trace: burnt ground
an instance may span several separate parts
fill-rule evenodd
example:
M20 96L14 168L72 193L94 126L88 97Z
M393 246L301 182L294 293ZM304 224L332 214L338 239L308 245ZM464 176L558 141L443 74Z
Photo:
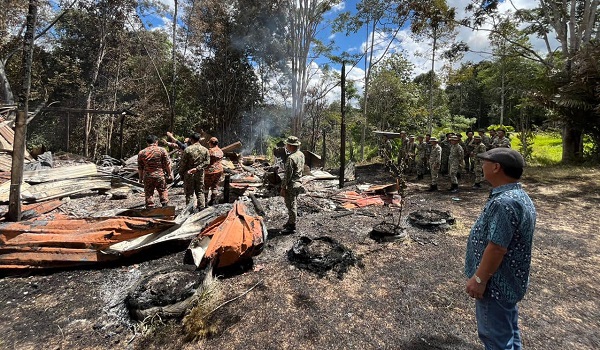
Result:
M296 235L272 235L251 269L224 277L220 280L221 302L234 298L256 285L250 292L218 309L210 319L214 332L209 338L194 342L186 341L180 322L160 321L137 323L129 319L123 301L127 292L143 274L165 267L182 265L185 246L175 245L141 253L137 258L120 264L89 269L74 269L0 278L0 349L7 349L241 349L479 349L474 314L474 302L464 292L463 262L468 232L487 198L489 187L476 191L463 185L459 194L426 192L427 182L409 183L403 218L416 209L448 209L456 218L456 224L448 231L430 232L408 226L409 239L401 242L377 243L369 238L370 229L382 221L398 220L398 208L368 207L342 217L319 198L306 196L300 198L301 216ZM600 209L600 170L596 168L532 168L527 170L522 182L537 206L538 214L534 243L530 290L520 305L524 346L530 349L600 349L600 290L596 283L600 270L600 239L596 230ZM302 234L309 237L329 236L350 249L362 260L363 267L352 267L340 280L333 271L322 277L295 267L288 262L286 253ZM72 200L61 210L78 214L143 202L142 194L136 194L121 203L98 196L83 196ZM265 221L270 230L281 226L286 218L282 198L260 198L266 210ZM357 168L358 183L384 183L393 181L378 164ZM180 189L175 189L171 197L180 209L184 201ZM447 178L439 186L447 189Z

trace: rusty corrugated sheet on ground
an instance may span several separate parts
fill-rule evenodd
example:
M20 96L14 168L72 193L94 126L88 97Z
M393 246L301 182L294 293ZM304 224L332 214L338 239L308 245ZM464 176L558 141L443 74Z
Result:
M73 266L117 259L119 255L107 255L100 251L115 243L168 229L176 223L170 221L147 218L120 217L106 218L90 218L74 219L59 215L39 217L35 220L0 224L0 268L21 268L25 266L35 268Z
M206 237L211 237L210 242L207 247L202 262L202 266L212 261L216 267L224 267L232 265L244 259L250 258L260 253L267 235L265 227L260 216L251 216L246 213L246 208L242 202L237 201L227 215L221 216L215 220L198 236L197 240L192 242L190 247L194 247L198 241Z
M359 208L369 206L383 206L384 204L388 204L399 205L399 198L397 199L392 196L387 195L383 194L382 195L376 194L359 193L354 191L347 191L336 194L331 199L340 203L343 208L350 209Z
M22 216L25 220L30 219L49 212L61 206L63 203L62 201L57 199L57 200L50 201L43 203L23 204L21 207ZM0 221L4 220L5 215L8 211L7 207L5 211L0 211L0 217L1 215Z

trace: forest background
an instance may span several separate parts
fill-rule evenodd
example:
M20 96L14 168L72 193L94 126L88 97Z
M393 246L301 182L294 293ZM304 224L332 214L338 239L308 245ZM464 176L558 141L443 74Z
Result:
M215 1L177 0L169 8L157 1L109 0L4 0L0 17L0 105L18 108L23 98L23 39L28 8L33 4L38 8L31 71L30 111L35 111L27 127L27 146L44 145L53 152L67 151L98 159L104 153L120 159L134 154L143 147L147 134L163 135L168 129L181 136L200 129L218 137L223 145L240 140L245 145L244 152L265 153L283 136L292 133L302 138L304 148L325 155L329 166L336 166L340 150L341 100L334 98L340 89L340 66L344 64L346 73L361 65L362 76L347 74L344 106L348 156L360 162L376 156L379 140L372 134L376 130L440 133L502 125L515 130L516 145L530 158L535 135L546 131L560 139L561 162L597 162L600 142L600 44L598 0L536 1L536 7L524 9L511 2L489 0L472 2L459 9L442 0L410 1L364 0L356 3L356 8L340 11L340 0ZM429 43L429 51L414 53L431 62L431 70L420 74L397 44L404 39L397 33L408 28L412 40ZM490 42L487 59L476 62L464 60L473 49L456 38L460 27L478 31ZM331 41L323 39L323 31L344 35L363 32L366 40L358 51L340 51L332 34ZM147 18L166 16L172 19L172 28L153 28ZM532 40L543 41L545 51L532 46ZM507 2L511 4L509 11L499 11ZM116 111L104 114L90 111Z

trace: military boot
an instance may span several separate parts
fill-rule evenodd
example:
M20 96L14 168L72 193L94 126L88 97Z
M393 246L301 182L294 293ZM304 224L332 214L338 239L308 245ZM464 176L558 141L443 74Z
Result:
M284 228L280 231L281 233L282 234L292 234L296 232L296 225L294 224L287 223L282 227Z
M433 185L435 184L432 184L427 191L432 192L437 191L438 189L438 188L437 184Z

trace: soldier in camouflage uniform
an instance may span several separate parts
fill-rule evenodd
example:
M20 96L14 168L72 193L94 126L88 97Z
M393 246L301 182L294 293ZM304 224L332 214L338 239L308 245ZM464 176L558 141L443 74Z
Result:
M170 159L165 149L158 146L158 138L154 135L149 135L146 140L148 147L142 150L138 154L138 173L140 181L144 183L145 202L147 208L154 208L154 190L158 191L160 202L164 208L168 202L168 193L166 185L166 178L173 179Z
M415 160L417 144L415 142L415 136L413 135L409 135L409 140L407 146L407 152L405 160L406 172L404 173L409 174L411 174L416 171L416 160Z
M476 155L486 152L487 148L483 143L481 136L474 136L473 143L473 150L470 155L472 163L474 167L475 177L475 182L473 186L474 189L482 188L480 182L482 181L483 173L482 166L483 160Z
M465 172L468 174L473 172L473 164L471 161L471 156L470 156L473 150L473 143L474 137L473 139L474 134L472 130L468 130L466 136L467 134L467 137L465 141L464 140L466 146L465 151Z
M416 154L415 158L416 162L417 180L422 180L427 168L426 162L427 144L423 140L423 136L419 135L417 138L416 149Z
M494 144L495 144L497 138L497 134L495 129L491 129L489 130L490 138L490 145L488 150L494 148Z
M400 134L400 144L398 158L398 165L400 166L404 166L406 161L406 159L408 152L408 148L409 140L407 136L406 131L401 131Z
M459 145L459 138L456 136L450 136L450 142L451 144L449 158L449 171L451 183L450 192L458 192L458 179L457 175L461 172L461 170L464 166L464 152L463 148Z
M441 174L447 174L449 169L449 163L448 165L450 150L450 143L449 138L455 134L453 133L447 133L445 138L440 144L440 145L442 149L441 164L440 171Z
M208 149L203 146L199 143L201 137L199 133L193 133L190 137L190 141L192 144L185 149L180 161L179 174L184 180L184 192L186 199L186 204L189 204L193 199L194 193L196 196L196 205L199 210L203 210L205 206L204 185L204 169L208 167L210 159Z
M481 139L481 143L483 143L489 151L490 148L491 150L491 141L490 137L485 134L485 129L480 129L478 132L479 135Z
M497 148L501 147L506 148L511 148L511 144L509 139L505 136L506 131L502 129L498 129L497 131L497 135L492 144L492 148Z
M281 188L281 194L284 198L285 205L288 211L288 219L283 228L283 233L294 233L296 229L297 213L297 198L300 193L304 193L304 188L300 180L304 171L305 158L303 153L298 149L301 143L297 137L293 136L289 136L286 140L286 150L290 153L285 164L285 178L282 183Z
M430 192L438 190L437 181L438 181L439 173L441 165L442 149L438 142L437 138L431 137L429 141L432 145L429 159L429 163L431 174L431 184L428 190Z

